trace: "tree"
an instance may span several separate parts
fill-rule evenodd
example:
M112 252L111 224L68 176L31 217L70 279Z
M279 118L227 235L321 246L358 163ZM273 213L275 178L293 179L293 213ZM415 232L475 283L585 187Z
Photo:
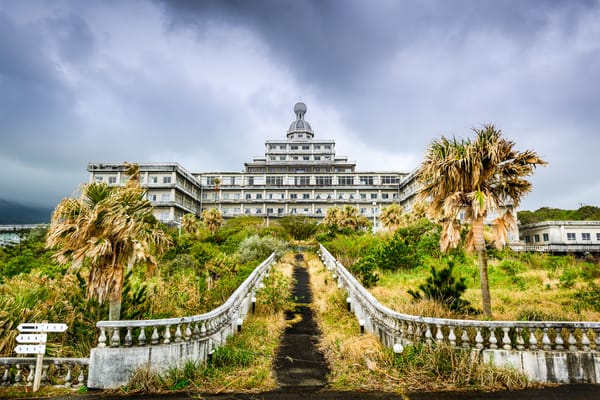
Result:
M195 215L191 213L188 213L182 216L180 223L181 223L181 227L185 233L191 235L196 234L199 228L199 222Z
M152 213L152 207L139 183L139 167L135 164L126 164L126 172L130 178L125 187L111 187L103 183L91 183L83 187L80 197L63 199L57 206L53 213L46 243L48 247L57 249L55 256L58 261L64 264L71 260L73 268L80 269L87 259L89 267L88 282L88 296L97 298L100 303L109 300L109 320L118 320L120 316L123 284L126 270L130 270L136 262L145 261L150 269L156 267L157 262L154 255L159 255L170 245L170 239L158 226L158 222Z
M484 229L484 220L490 211L499 210L501 205L511 203L517 207L523 195L531 190L531 183L525 178L532 174L536 166L547 164L535 152L528 150L521 152L514 150L514 142L502 138L501 131L489 123L480 129L474 128L475 140L448 139L443 136L429 146L424 160L417 171L417 178L422 186L420 192L420 198L429 202L428 209L430 216L442 223L442 233L440 243L442 252L457 246L460 240L460 226L457 216L460 211L464 211L466 220L470 223L471 229L467 238L466 248L477 252L479 261L483 312L491 318L491 303L489 289L487 267L487 257L483 233ZM506 213L500 217L508 225L511 215Z
M369 226L369 222L367 218L359 214L358 209L355 207L347 205L342 209L335 207L328 209L323 222L328 227L339 230L346 229L357 231Z
M209 229L214 235L223 222L223 218L220 212L215 208L210 209L202 211L202 218L203 222Z
M379 218L383 226L392 232L394 232L402 225L404 221L402 208L396 203L395 203L383 209L381 214Z

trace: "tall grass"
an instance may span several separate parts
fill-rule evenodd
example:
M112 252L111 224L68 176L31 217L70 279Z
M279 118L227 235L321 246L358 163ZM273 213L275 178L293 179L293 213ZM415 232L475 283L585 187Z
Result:
M335 282L315 255L305 257L308 263L314 299L313 303L314 313L323 334L320 346L330 365L331 369L329 384L332 389L345 390L380 390L394 392L425 390L437 391L444 390L483 390L514 389L526 387L528 383L525 376L511 369L496 368L481 362L476 354L444 345L423 345L407 346L401 356L395 355L390 349L384 348L376 336L368 334L361 335L359 327L353 314L346 310L346 293L338 289ZM430 306L436 307L434 302L429 302Z

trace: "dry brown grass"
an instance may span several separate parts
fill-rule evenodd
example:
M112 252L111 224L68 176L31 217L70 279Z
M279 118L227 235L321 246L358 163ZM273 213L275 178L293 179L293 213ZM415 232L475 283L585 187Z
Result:
M384 348L378 338L370 334L361 335L354 315L346 310L346 293L338 288L335 282L316 256L306 256L308 263L314 300L313 305L314 313L323 335L319 345L330 365L329 385L332 389L343 390L377 390L399 393L422 390L434 391L449 390L491 390L524 388L528 385L526 377L514 370L494 368L481 363L478 358L471 353L444 346L409 346L401 356L396 356L391 350ZM424 302L411 310L417 314L429 312L445 317L453 316L432 302Z

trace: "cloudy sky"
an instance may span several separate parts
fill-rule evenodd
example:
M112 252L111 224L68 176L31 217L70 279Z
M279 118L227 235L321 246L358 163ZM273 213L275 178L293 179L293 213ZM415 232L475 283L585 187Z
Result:
M53 207L88 179L87 162L178 162L190 171L240 171L245 161L264 154L264 140L283 138L294 117L292 106L300 99L308 105L307 118L319 138L336 140L338 155L347 155L362 170L414 170L419 164L429 143L440 136L470 137L472 128L493 122L521 150L534 149L550 164L533 175L534 190L522 202L522 208L532 210L544 206L574 209L583 204L600 206L599 160L600 156L600 0L386 0L122 1L0 1L0 198Z

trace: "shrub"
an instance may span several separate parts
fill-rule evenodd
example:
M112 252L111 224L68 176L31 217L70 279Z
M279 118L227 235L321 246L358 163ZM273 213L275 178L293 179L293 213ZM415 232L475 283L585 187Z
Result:
M241 263L247 263L251 261L257 260L261 261L267 258L271 253L276 252L279 256L286 250L287 244L283 241L274 238L270 236L261 237L256 234L245 239L240 243L238 252L239 254L239 259Z
M455 263L451 260L447 260L447 267L437 270L432 266L430 271L431 275L427 278L426 283L419 285L418 291L408 290L408 292L414 300L429 299L445 305L450 309L454 311L469 312L475 312L475 309L470 306L470 302L461 298L467 288L464 277L456 279L452 274Z
M297 240L305 240L309 238L317 232L318 228L318 224L316 219L304 216L286 216L288 217L281 218L278 222L285 230L288 234L290 236Z

